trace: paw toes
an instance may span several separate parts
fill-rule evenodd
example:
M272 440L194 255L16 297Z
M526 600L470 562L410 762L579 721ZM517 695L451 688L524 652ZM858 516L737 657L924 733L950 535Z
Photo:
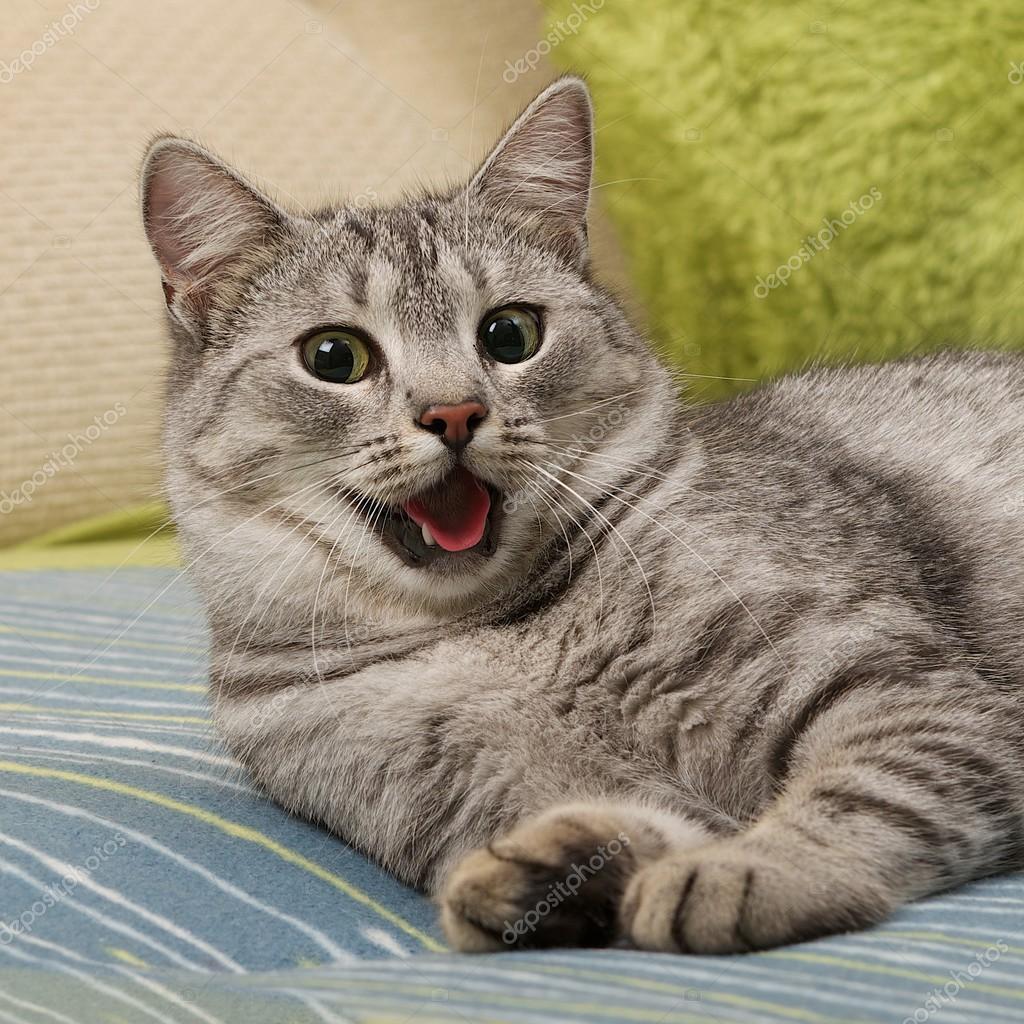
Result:
M609 837L607 820L590 820L575 814L548 815L518 827L512 833L467 856L455 869L441 895L443 929L455 948L468 951L514 947L537 948L556 946L603 946L615 939L617 908L625 883L635 864L628 837L613 831Z
M495 855L489 847L471 852L453 873L440 897L442 927L454 948L466 952L499 949L503 946L502 934L508 923L518 917L526 886L525 869L515 862Z
M640 872L633 881L623 902L622 923L624 932L637 947L647 950L710 954L747 951L759 944L749 936L746 916L748 903L756 889L756 867L740 858L716 856L712 850L703 854L663 860Z

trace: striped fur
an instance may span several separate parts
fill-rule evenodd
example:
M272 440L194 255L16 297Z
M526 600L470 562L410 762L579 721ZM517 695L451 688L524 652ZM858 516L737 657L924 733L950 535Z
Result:
M592 122L585 86L565 78L535 100L467 187L378 209L284 213L195 145L158 141L142 175L147 227L166 281L174 346L166 431L169 496L214 635L212 694L221 733L255 778L282 804L331 828L400 876L438 895L448 935L460 949L627 940L648 949L711 953L760 948L875 922L902 902L1020 864L1024 853L1024 638L1024 360L1003 354L945 355L875 367L821 370L781 380L728 403L693 409L586 266L585 223ZM354 493L396 505L448 473L454 456L412 423L416 408L480 395L492 411L462 458L506 497L498 552L434 571L400 563L349 499ZM301 369L293 341L312 327L358 324L377 344L379 370L357 386L324 385ZM485 311L515 300L543 309L546 335L537 356L515 367L485 363L475 349L475 325ZM517 928L557 884L619 836L623 851L598 876ZM200 299L183 303L180 285L201 262ZM153 223L153 191L176 216Z

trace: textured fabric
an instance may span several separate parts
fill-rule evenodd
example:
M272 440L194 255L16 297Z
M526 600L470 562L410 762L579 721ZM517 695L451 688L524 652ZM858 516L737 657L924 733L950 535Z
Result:
M604 196L656 337L687 372L754 379L821 359L878 357L941 344L1021 344L1024 334L1024 173L1018 130L1024 95L1021 40L1024 8L1017 0L907 0L901 3L800 4L767 0L739 4L708 0L637 0L629 3L549 0L549 25L565 29L551 59L588 75L598 110L598 170ZM743 382L692 380L701 396L733 390Z
M409 188L464 178L510 117L553 75L546 61L511 83L502 79L505 64L536 44L542 14L535 0L357 0L340 4L333 0L5 0L0 21L0 442L0 547L69 523L157 497L159 490L158 426L165 348L162 336L163 304L158 275L139 225L136 174L146 143L158 131L198 138L250 173L284 203L310 208L330 199L383 200Z
M446 954L430 903L369 864L344 843L255 796L212 734L205 703L204 628L193 596L171 569L123 568L118 570L9 572L0 574L0 1016L2 1022L315 1022L652 1022L892 1022L929 1018L995 1024L1024 1021L1024 879L1003 877L906 909L880 929L747 957L683 958L621 951L536 953L474 958Z

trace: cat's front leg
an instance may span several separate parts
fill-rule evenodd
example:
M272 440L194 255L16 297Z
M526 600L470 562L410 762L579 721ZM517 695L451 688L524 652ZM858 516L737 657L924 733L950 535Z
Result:
M797 942L827 934L864 928L885 918L900 901L899 888L877 874L864 853L851 849L845 863L825 860L827 841L819 842L781 829L774 821L758 831L691 851L671 853L635 875L625 893L620 908L619 934L638 948L654 951L711 954L744 952Z
M453 948L466 952L570 946L605 946L623 938L644 949L678 952L725 953L782 944L825 932L862 926L883 917L893 905L891 888L871 881L853 862L841 873L824 865L821 846L791 830L776 835L773 827L719 840L683 819L636 806L598 802L561 806L525 821L506 835L467 855L453 870L440 896L442 926Z
M779 782L780 795L751 827L725 838L713 838L684 819L631 804L597 803L558 808L524 822L505 837L469 855L453 870L442 893L442 920L452 945L465 951L551 945L599 945L621 939L647 950L702 953L740 952L780 945L875 923L905 902L1020 863L1024 854L1024 771L1021 766L1021 713L1017 704L975 677L951 671L905 686L867 677L844 689L830 683L781 729L763 738L761 769ZM579 886L564 883L580 864L597 853L599 868ZM615 838L622 847L609 857Z
M784 783L780 796L750 830L690 851L674 851L633 875L621 904L620 933L641 949L718 954L765 948L874 924L900 904L1021 863L1024 817L1019 708L981 679L945 672L894 699L877 699L895 686L884 680L864 680L848 700L820 704L806 720L797 722L769 745L768 766Z
M506 658L496 659L476 636L463 643L450 641L419 657L383 659L345 675L339 670L308 679L301 665L286 675L278 663L250 676L277 685L254 692L250 678L235 677L233 689L222 687L215 707L219 730L237 757L270 796L294 812L324 824L407 882L435 894L462 854L507 832L515 823L563 801L584 799L595 793L634 793L639 783L629 764L600 738L572 727L554 705L557 697ZM659 783L666 800L673 799L668 780ZM658 782L645 782L646 791L658 791ZM330 654L323 653L320 666L330 666Z

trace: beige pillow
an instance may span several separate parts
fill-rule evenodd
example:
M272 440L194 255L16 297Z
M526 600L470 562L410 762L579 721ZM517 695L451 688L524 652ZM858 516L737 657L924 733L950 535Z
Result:
M162 301L158 278L138 224L135 174L146 140L158 130L196 136L248 172L283 200L310 206L348 194L373 199L424 183L464 177L516 111L554 75L537 50L544 31L540 7L531 0L355 0L301 3L296 0L134 0L129 4L79 0L64 4L19 0L6 5L0 31L0 546L160 496L158 441L162 363Z

